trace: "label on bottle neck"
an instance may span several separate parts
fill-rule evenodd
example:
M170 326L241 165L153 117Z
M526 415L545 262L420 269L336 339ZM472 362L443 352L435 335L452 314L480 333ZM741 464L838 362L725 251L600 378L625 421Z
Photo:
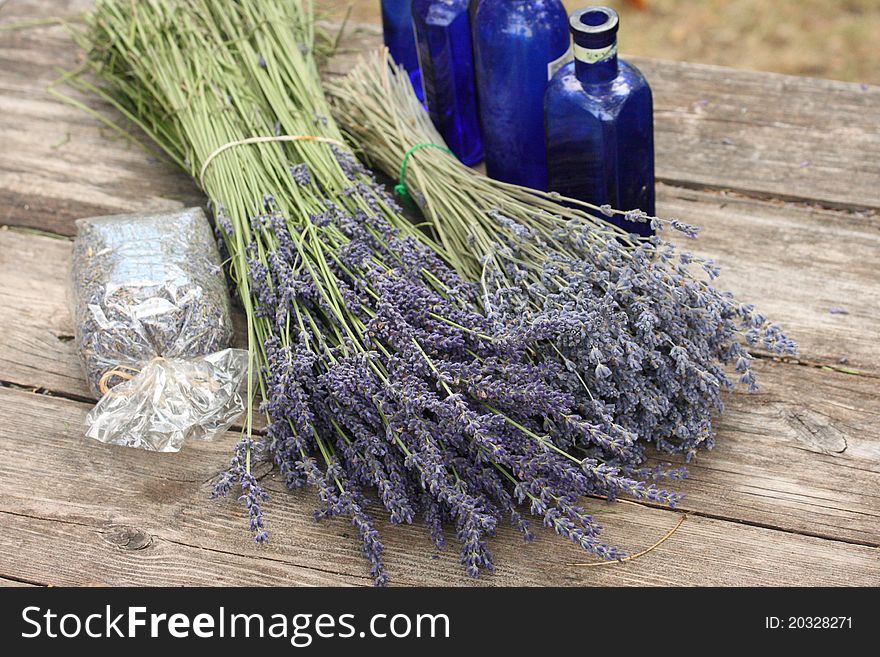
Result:
M548 80L552 78L560 69L574 59L574 54L573 48L569 46L568 50L560 57L548 64Z
M604 48L596 49L590 49L574 44L574 56L578 61L589 64L594 64L611 58L617 55L618 47L616 42Z

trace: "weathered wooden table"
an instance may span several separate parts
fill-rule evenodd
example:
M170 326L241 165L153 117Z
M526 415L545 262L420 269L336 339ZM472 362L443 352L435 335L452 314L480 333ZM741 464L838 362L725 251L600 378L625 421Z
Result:
M638 60L655 89L660 211L703 227L697 249L725 266L720 283L755 302L801 343L799 362L760 361L761 393L733 393L719 427L718 447L692 464L680 513L639 505L595 505L610 540L634 552L653 544L688 514L680 529L657 549L630 563L585 568L589 557L546 531L527 547L506 527L494 542L498 572L474 581L462 573L454 547L436 555L423 528L381 526L393 583L416 585L807 585L880 584L880 216L880 88L668 62ZM192 444L174 456L104 446L83 437L81 423L92 403L71 343L73 329L65 301L66 271L74 219L86 216L198 204L204 201L186 177L102 127L96 119L53 98L46 89L61 71L77 65L77 50L60 25L0 31L0 375L0 585L370 584L352 529L343 520L315 522L311 515L316 499L308 492L288 495L268 471L265 480L274 497L266 512L273 541L264 548L252 544L235 500L210 501L211 481L226 465L235 434L209 444ZM0 10L0 24L75 13L89 6L86 0L13 0ZM348 42L377 44L377 28L361 28ZM107 110L92 99L82 98L92 108Z

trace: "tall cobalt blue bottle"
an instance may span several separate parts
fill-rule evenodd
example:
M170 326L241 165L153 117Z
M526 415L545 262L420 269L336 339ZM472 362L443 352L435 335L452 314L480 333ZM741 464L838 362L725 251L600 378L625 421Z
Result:
M408 72L417 96L423 101L424 95L412 18L412 0L381 0L384 42L394 60L405 68Z
M471 27L467 0L413 0L412 11L426 102L430 116L449 147L464 164L473 165L482 160L483 152L479 124L476 86L474 76Z
M542 190L548 189L547 158L544 125L544 98L549 80L560 67L571 59L568 17L561 0L480 0L474 19L473 36L482 133L488 176L499 180Z
M574 40L575 61L562 68L551 81L545 101L550 188L567 196L599 205L608 204L619 210L641 209L651 215L655 214L653 120L653 103L651 90L643 75L632 65L617 59L618 14L613 10L603 7L589 7L573 13L569 21ZM648 224L627 221L616 215L611 221L632 232L645 236L653 234Z

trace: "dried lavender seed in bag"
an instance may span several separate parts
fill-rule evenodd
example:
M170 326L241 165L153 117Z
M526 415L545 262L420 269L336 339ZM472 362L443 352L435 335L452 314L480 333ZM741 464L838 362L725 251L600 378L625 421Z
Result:
M101 399L86 419L86 435L102 442L162 452L177 452L188 439L209 439L228 428L246 407L241 389L247 373L248 351L228 348L233 338L230 304L219 255L210 226L200 208L174 212L81 219L73 251L72 292L77 345L92 392Z
M131 369L136 371L154 357L185 358L207 355L229 347L233 336L230 306L219 255L210 226L200 207L182 211L102 217L80 220L73 253L72 283L76 344L83 361L90 389L97 397L105 393L100 383L107 373ZM111 387L122 379L112 375L104 384Z

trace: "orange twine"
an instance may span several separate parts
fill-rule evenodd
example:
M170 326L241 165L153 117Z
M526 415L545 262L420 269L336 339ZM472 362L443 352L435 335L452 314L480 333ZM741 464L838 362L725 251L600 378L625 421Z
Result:
M199 178L202 188L204 188L204 177L209 166L215 158L228 149L241 145L267 143L303 141L325 143L335 145L343 148L347 148L346 144L334 139L311 135L282 135L280 136L271 136L253 137L228 143L218 148L209 155L202 166L200 171Z
M687 518L687 514L683 514L677 524L664 536L650 547L633 555L617 560L586 563L580 563L570 564L571 566L580 567L596 567L614 565L633 561L655 550L673 536L682 525Z
M132 380L141 371L135 368L121 365L104 373L99 382L99 389L102 394L107 394L110 389L109 383L111 379L116 378L126 381Z

